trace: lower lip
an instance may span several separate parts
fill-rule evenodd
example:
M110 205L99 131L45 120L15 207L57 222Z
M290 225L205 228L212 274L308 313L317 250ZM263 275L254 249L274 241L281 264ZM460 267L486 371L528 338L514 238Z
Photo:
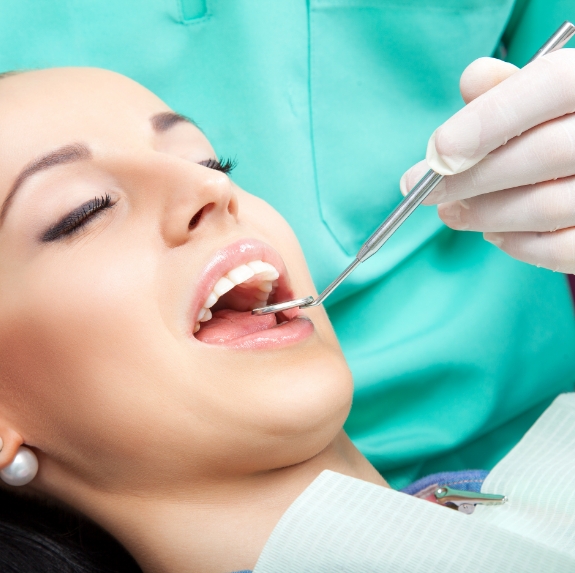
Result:
M269 329L255 332L232 340L210 343L210 345L223 346L228 348L241 349L277 349L296 344L304 340L313 334L314 330L314 326L310 319L301 315L291 319L283 324L273 327Z

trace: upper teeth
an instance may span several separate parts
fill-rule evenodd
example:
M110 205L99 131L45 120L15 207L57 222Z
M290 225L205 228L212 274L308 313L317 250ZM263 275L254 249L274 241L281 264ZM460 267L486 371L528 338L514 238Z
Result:
M204 322L212 319L212 314L209 309L214 306L220 297L234 288L235 286L250 280L255 277L259 281L258 288L261 294L256 294L256 298L260 301L265 303L273 289L278 285L277 280L279 277L279 273L273 265L259 260L254 260L233 269L217 281L199 313L194 328L194 334L200 329L200 322Z

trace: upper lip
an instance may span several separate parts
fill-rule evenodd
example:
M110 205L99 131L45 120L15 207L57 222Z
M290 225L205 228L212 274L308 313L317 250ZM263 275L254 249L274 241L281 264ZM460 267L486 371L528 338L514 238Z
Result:
M216 251L202 271L193 295L188 324L194 324L203 305L219 279L238 266L256 260L264 261L274 266L279 273L278 284L275 296L276 301L290 300L294 297L290 285L286 267L280 255L270 245L255 239L241 239Z

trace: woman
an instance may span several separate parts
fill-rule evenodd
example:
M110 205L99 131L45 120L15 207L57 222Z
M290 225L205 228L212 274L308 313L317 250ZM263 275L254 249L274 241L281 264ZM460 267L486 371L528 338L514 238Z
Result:
M0 7L0 70L92 65L115 70L136 79L182 113L192 116L206 131L221 154L239 157L235 181L277 208L295 230L318 288L323 288L348 265L362 243L401 200L398 183L404 171L424 157L429 135L463 106L458 82L464 69L477 58L496 54L521 67L564 19L575 19L570 0L407 0L241 0L138 0L75 2L5 0ZM354 377L355 393L346 431L377 469L398 488L435 471L466 469L471 461L490 469L506 454L558 394L572 389L575 382L575 327L572 302L565 276L513 260L507 253L544 267L558 268L545 252L527 251L508 241L499 248L484 241L481 233L452 231L441 222L435 207L420 208L379 254L351 276L325 304ZM479 173L497 190L469 200L467 193L485 193L485 186L469 186L466 176L460 177L466 195L436 200L466 199L461 222L443 206L439 213L451 226L482 231L541 231L575 225L569 190L560 184L542 186L522 203L512 189L526 182L522 162L504 161L505 180L498 169ZM490 113L512 105L518 119L526 118L533 99L550 109L554 105L545 88L538 93L539 67L529 66L516 74L525 80L522 93L483 97L484 136L501 143ZM515 68L491 59L492 71L478 74L463 92L467 101ZM516 139L530 165L556 151L555 135L547 130L534 147L526 137ZM567 59L554 67L553 92L569 100L573 90L559 88L575 66ZM541 183L562 176L557 164L541 178L529 171L529 183ZM561 244L565 233L552 233L536 245ZM574 128L547 121L568 136ZM458 118L450 126L467 128L468 119ZM557 204L551 213L541 206L549 202ZM409 185L416 178L417 170L406 177Z
M289 312L285 316L252 317L252 306L315 291L298 243L288 224L268 204L238 188L227 176L231 163L221 162L200 130L134 81L104 70L67 68L15 74L0 80L1 145L0 316L0 468L9 468L24 443L36 453L40 471L22 490L69 505L101 525L123 544L146 572L229 571L253 567L269 534L285 510L324 468L385 486L384 480L351 443L341 428L351 405L352 378L323 308Z

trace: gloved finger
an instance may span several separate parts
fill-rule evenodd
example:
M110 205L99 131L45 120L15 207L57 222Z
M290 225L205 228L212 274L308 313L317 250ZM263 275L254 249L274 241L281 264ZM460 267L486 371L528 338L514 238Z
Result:
M520 69L509 63L494 58L484 57L476 60L469 65L464 71L460 79L460 90L465 103L468 103L480 95L484 93ZM404 196L429 169L426 161L421 161L405 173L400 180L400 190ZM434 204L438 201L434 201L430 198L425 200L423 204Z
M436 130L429 141L426 159L431 168L439 173L450 175L467 170L481 160L489 153L534 126L575 111L575 49L563 49L542 57L512 75L467 105Z
M575 176L563 179L510 189L453 202L443 203L438 206L438 214L445 224L456 230L465 230L491 232L531 231L548 232L575 226Z
M570 228L547 233L528 232L494 233L485 233L483 238L494 244L514 258L534 265L569 274L575 274L575 228Z
M571 114L543 124L532 129L491 153L481 162L465 172L444 178L429 197L428 204L463 199L492 192L569 176L575 175L575 114Z
M466 104L471 102L479 96L491 89L516 72L520 69L510 63L493 58L483 57L472 62L464 71L460 79L460 92Z
M427 205L467 198L488 193L575 175L575 114L571 114L543 124L532 129L491 153L481 162L465 172L444 178L425 201ZM428 168L428 163L424 161L417 164L404 174L400 182L400 190L405 194L413 187Z

